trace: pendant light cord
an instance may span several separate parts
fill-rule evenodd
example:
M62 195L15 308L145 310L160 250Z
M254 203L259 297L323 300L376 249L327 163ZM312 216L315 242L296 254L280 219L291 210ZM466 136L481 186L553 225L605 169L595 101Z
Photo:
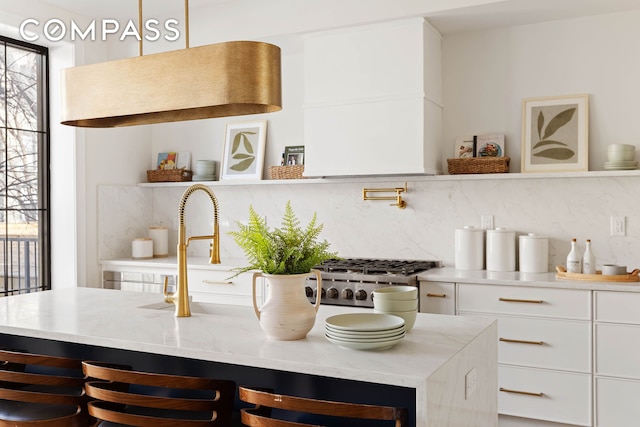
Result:
M185 7L184 5L185 13L185 40L186 48L189 49L189 0L184 1ZM138 27L141 33L142 32L143 24L143 19L142 4L143 0L138 0ZM140 37L139 44L139 56L143 56L143 39L144 38Z
M186 47L188 50L189 46L189 1L185 0L185 33Z
M140 32L142 32L143 24L142 2L144 0L138 0L138 27ZM139 42L139 56L143 56L143 39L141 35Z

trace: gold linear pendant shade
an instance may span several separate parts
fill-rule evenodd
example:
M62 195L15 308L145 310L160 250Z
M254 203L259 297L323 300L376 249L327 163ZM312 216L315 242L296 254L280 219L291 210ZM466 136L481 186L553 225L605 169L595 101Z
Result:
M268 43L244 41L233 41L89 65L67 68L62 72L62 124L83 127L116 127L274 112L282 109L280 48Z

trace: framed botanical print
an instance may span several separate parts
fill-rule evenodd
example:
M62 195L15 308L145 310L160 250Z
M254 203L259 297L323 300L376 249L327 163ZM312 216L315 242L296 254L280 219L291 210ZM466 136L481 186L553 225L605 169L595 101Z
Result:
M266 136L266 121L255 121L251 122L231 123L226 125L224 149L221 165L221 180L242 179L249 179L258 180L262 179L265 152Z
M521 172L584 171L588 171L588 95L574 95L523 99L522 109L522 139Z

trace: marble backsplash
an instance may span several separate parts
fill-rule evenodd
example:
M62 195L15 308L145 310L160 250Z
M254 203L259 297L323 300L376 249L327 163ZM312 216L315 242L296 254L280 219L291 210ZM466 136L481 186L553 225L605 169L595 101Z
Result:
M591 239L598 266L604 263L626 264L632 269L639 266L640 244L639 216L640 204L640 176L614 176L600 175L532 178L514 174L513 178L492 178L487 176L463 179L431 178L408 178L408 192L403 196L408 206L403 210L389 206L389 201L362 201L362 188L367 187L403 187L406 178L367 181L362 179L296 183L217 184L212 187L218 201L222 260L242 258L242 253L227 233L236 228L236 221L246 221L250 204L260 214L265 216L270 226L278 226L286 200L291 200L294 210L305 225L316 211L318 222L325 224L322 236L331 243L332 249L344 257L364 257L441 260L445 265L454 266L454 229L469 225L480 227L481 215L493 215L495 226L516 230L516 234L533 233L549 236L549 270L564 263L573 237L577 238L582 249L586 239ZM100 260L131 257L131 240L137 237L147 237L147 226L162 225L169 227L170 253L174 254L177 241L178 205L185 187L104 186L98 188L98 255ZM212 234L213 210L204 192L195 192L190 197L184 210L188 236ZM610 216L626 216L626 236L610 236ZM189 247L189 255L207 256L208 242L195 241Z

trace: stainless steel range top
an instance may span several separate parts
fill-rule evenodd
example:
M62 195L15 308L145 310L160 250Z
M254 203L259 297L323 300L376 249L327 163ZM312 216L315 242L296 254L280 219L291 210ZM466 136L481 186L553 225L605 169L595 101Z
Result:
M400 285L417 286L417 277L418 273L434 268L441 267L441 263L437 261L351 258L347 259L331 259L314 268L321 270L322 284L321 303L325 304L367 307L373 307L372 292L377 288L385 286ZM306 289L307 296L311 302L315 302L317 285L315 278L309 278Z

